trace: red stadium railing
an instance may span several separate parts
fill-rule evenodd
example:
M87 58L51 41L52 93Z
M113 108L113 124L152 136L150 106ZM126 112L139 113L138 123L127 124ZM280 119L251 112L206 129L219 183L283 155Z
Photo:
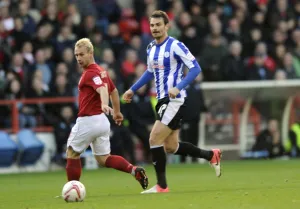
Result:
M16 133L19 131L19 119L18 121L19 115L18 105L19 103L26 104L46 104L65 103L75 102L77 101L76 97L61 97L57 98L47 98L29 99L9 100L0 100L0 106L7 105L11 106L12 107L11 116L12 120L11 122L11 126L12 128L5 131ZM52 131L52 127L50 126L40 126L33 128L34 131L41 132L45 132Z

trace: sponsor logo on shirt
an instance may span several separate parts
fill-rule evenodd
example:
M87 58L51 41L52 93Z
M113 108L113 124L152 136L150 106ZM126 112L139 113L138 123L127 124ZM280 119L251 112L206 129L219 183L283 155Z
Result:
M167 50L164 54L164 57L167 58L171 55L170 54Z
M164 68L164 65L160 65L158 64L158 60L153 60L153 63L151 67L153 68L151 69L155 69L164 70L165 66Z

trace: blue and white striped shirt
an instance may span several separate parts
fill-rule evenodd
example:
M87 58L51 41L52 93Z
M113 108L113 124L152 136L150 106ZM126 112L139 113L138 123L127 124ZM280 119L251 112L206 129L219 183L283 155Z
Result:
M187 47L181 42L177 40L172 37L167 37L162 43L158 44L154 41L149 44L147 48L147 70L154 75L157 97L157 99L161 99L168 96L168 90L176 86L183 78L183 71L184 65L190 69L194 67L199 66L195 58L191 53ZM186 97L186 92L183 88L177 96L177 98L182 98Z

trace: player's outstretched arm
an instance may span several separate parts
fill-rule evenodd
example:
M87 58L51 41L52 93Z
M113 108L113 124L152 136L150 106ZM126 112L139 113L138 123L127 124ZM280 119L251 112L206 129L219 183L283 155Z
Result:
M96 89L96 90L100 95L101 100L102 104L101 103L102 110L105 114L109 114L113 115L113 109L108 106L109 96L107 86L108 85L104 85Z
M149 82L154 78L154 74L153 73L148 71L147 69L143 74L138 80L138 81L133 84L130 89L135 93L137 90Z
M194 81L201 71L201 69L198 63L196 63L198 64L194 67L190 69L189 70L189 71L183 80L177 84L176 88L178 88L180 90L184 89L185 87Z
M113 119L117 125L121 125L121 124L123 120L123 116L121 112L120 111L120 102L119 93L116 87L111 93L110 96L111 101L114 113L113 115Z

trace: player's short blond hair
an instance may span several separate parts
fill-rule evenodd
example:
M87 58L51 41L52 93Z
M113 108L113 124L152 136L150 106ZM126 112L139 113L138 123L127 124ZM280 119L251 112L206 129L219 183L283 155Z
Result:
M89 38L83 38L79 40L78 40L75 45L75 49L77 47L85 47L87 48L87 52L93 52L94 50L93 44L91 42Z

